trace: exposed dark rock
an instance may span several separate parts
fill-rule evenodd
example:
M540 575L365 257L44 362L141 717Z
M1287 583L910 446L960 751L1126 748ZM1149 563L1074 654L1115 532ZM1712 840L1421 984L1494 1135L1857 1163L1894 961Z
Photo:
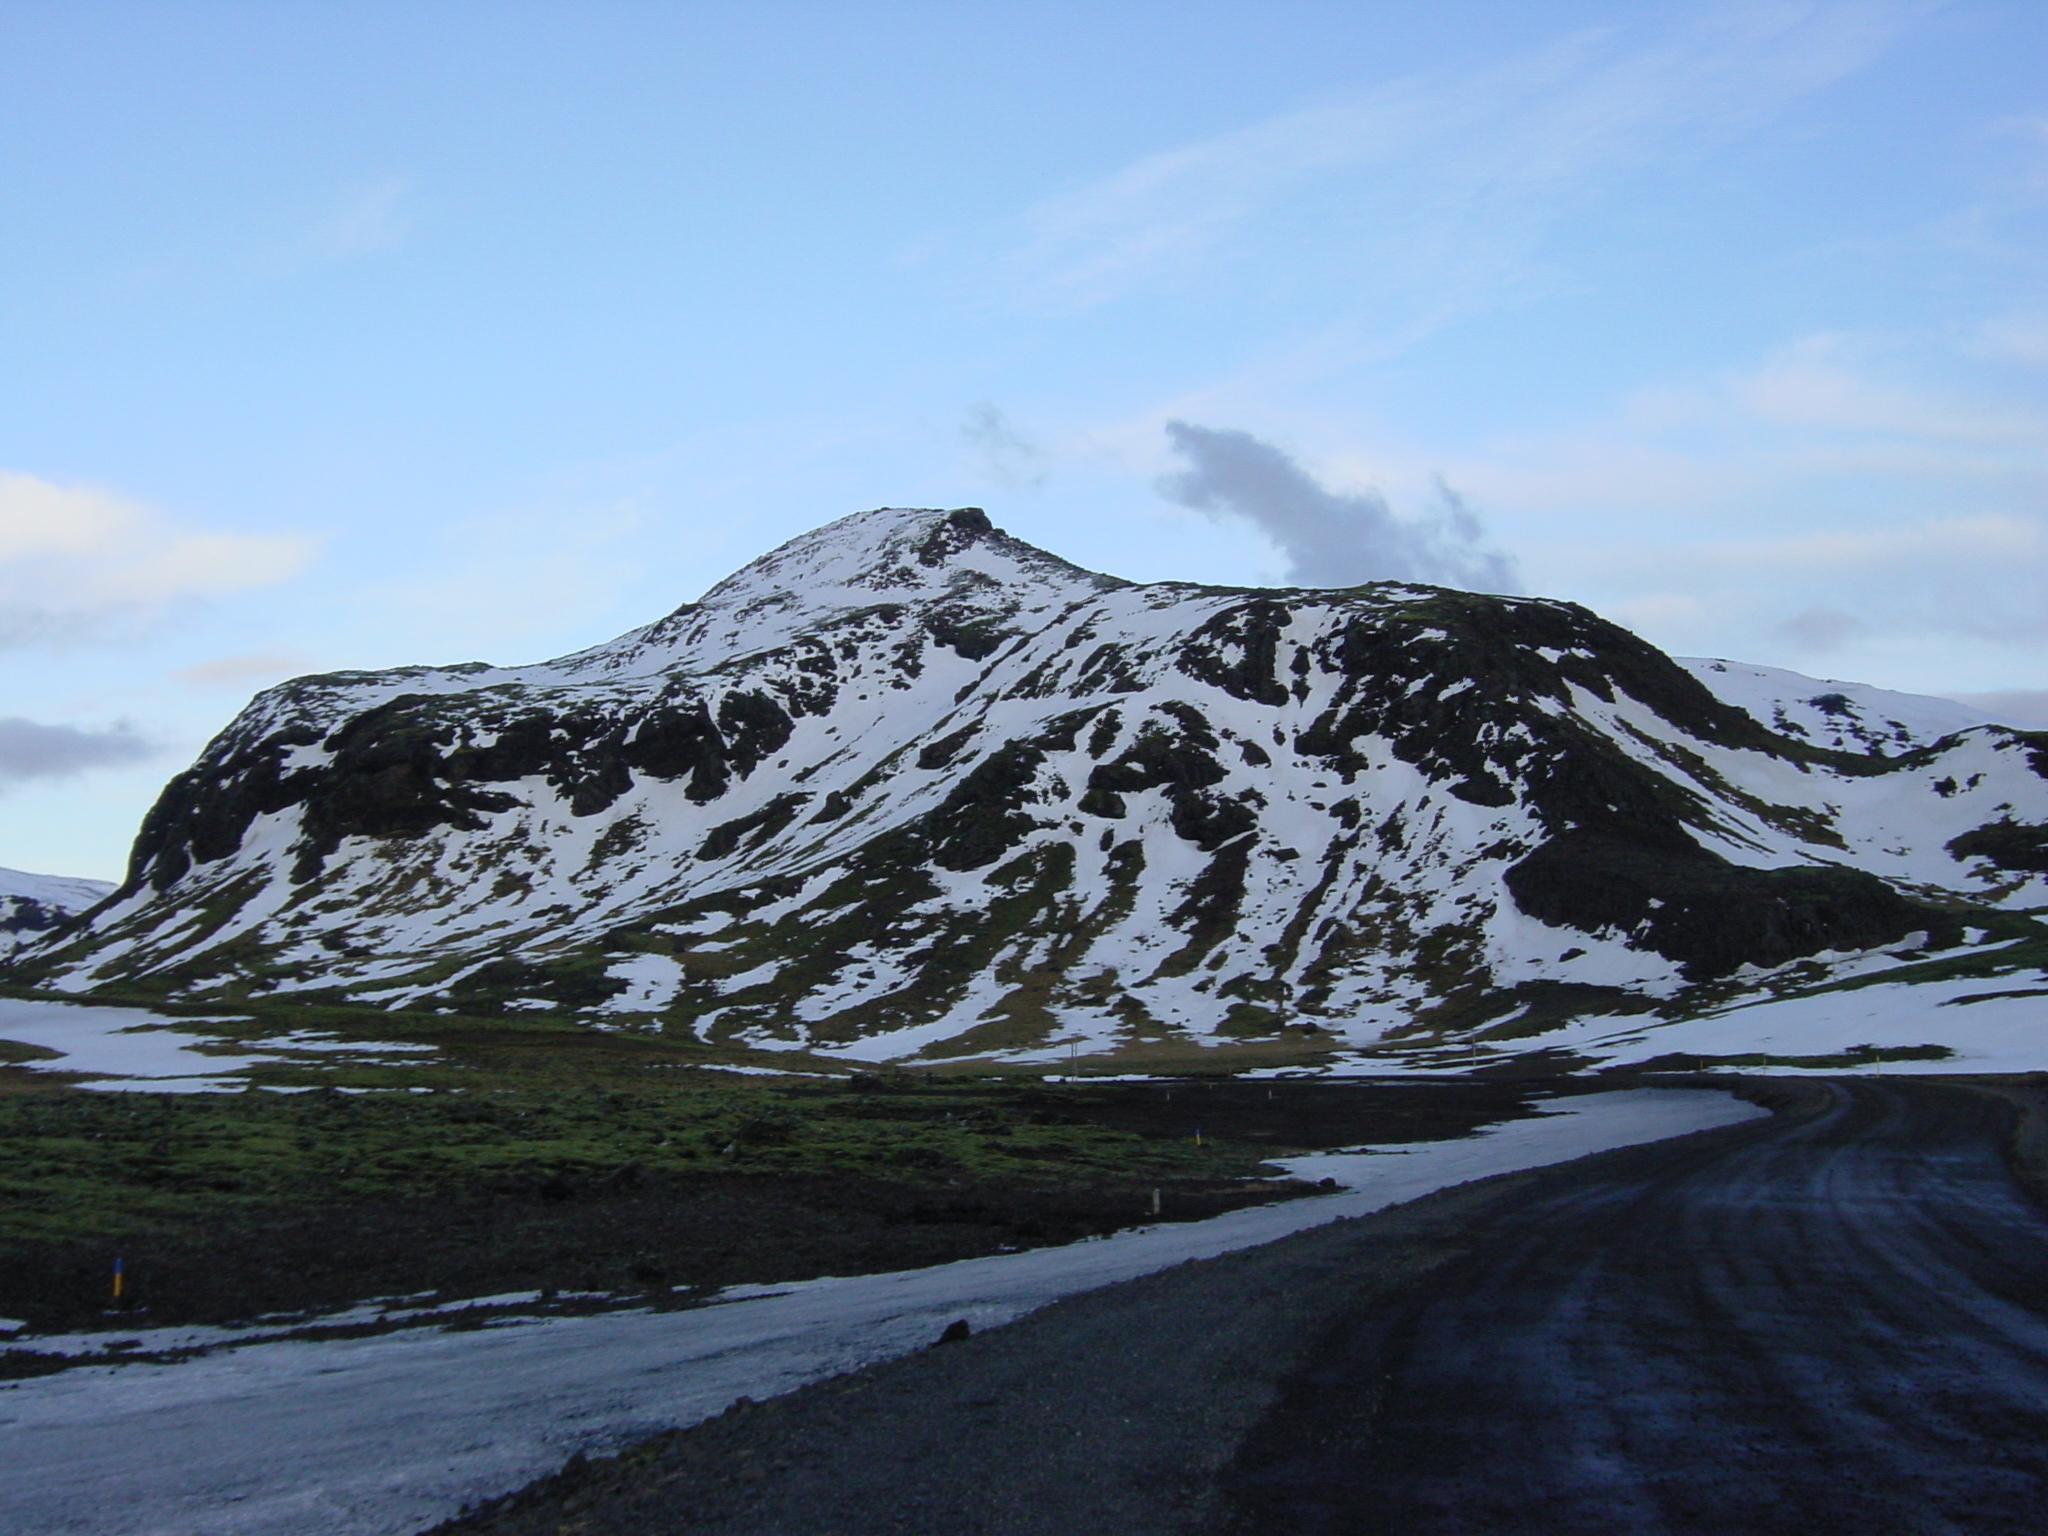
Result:
M1953 839L1945 846L1956 859L1981 858L2000 869L2015 872L2048 873L2048 826L2017 823L2008 819L1976 828Z
M1895 942L1918 930L1929 933L1938 945L1960 942L1962 928L1955 915L1909 900L1872 875L1838 865L1761 869L1735 865L1704 850L1626 842L1592 833L1569 833L1551 839L1506 871L1506 882L1520 910L1556 926L1616 933L1675 962L1694 980L1725 975L1746 964L1769 967L1826 950L1863 950Z
M1217 686L1236 698L1270 706L1284 705L1290 694L1281 674L1280 639L1292 615L1288 606L1281 601L1261 599L1230 609L1196 628L1181 649L1177 665L1190 676Z
M803 793L777 795L767 804L753 812L715 827L698 849L697 857L702 860L724 859L743 845L751 847L773 836L791 823L801 809L813 797Z

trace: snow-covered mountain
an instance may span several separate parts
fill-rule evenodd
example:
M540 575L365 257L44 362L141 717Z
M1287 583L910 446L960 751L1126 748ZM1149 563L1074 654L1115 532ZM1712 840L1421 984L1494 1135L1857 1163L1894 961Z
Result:
M88 909L116 890L112 883L79 878L48 876L0 867L0 957L41 938L66 919Z
M2027 940L2048 889L2048 737L1988 723L1964 707L1720 661L1680 663L1574 604L1385 582L1347 589L1241 589L1127 582L1081 570L996 530L979 510L879 510L845 518L782 546L667 618L595 649L532 667L458 666L304 678L266 691L166 791L141 830L128 883L83 931L56 935L15 962L15 977L66 990L218 1000L278 996L507 1017L537 1009L712 1041L927 1059L1284 1035L1423 1042L1476 1034L1526 1042L1577 1014L1674 1015L1966 946Z

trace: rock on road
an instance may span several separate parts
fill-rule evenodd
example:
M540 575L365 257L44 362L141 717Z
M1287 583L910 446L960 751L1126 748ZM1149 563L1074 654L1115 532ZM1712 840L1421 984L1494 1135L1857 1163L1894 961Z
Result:
M577 1470L449 1527L474 1536L552 1532L885 1533L1201 1532L1216 1536L1483 1536L1535 1533L1938 1535L2048 1530L2048 1221L2007 1167L2011 1104L1963 1085L1889 1078L1794 1085L1781 1116L1456 1189L1398 1209L1073 1299L1007 1327L656 1439L618 1463Z

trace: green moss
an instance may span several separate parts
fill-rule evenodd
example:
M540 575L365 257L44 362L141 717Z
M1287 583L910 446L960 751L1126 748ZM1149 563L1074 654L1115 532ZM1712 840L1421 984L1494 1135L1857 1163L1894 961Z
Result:
M1286 1024L1285 1015L1278 1009L1266 1005L1246 1002L1234 1002L1229 1008L1217 1027L1218 1033L1235 1038L1251 1038L1277 1034Z
M515 1192L655 1172L863 1173L891 1177L958 1174L1066 1179L1249 1175L1278 1148L1213 1143L1204 1149L1066 1116L1048 1125L1017 1109L1018 1091L1006 1082L920 1081L915 1092L873 1095L833 1085L741 1085L704 1077L617 1070L619 1062L573 1062L556 1053L543 1079L520 1082L518 1072L473 1073L489 1085L421 1093L100 1094L62 1090L0 1092L0 1241L111 1235L134 1231L193 1232L238 1213L340 1199L418 1198L439 1192Z

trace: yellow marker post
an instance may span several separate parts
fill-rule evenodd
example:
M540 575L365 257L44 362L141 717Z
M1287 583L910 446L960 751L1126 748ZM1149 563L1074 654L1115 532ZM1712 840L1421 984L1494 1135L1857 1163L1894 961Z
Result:
M113 1262L113 1267L111 1293L112 1299L118 1301L123 1298L124 1282L123 1261L118 1255Z

